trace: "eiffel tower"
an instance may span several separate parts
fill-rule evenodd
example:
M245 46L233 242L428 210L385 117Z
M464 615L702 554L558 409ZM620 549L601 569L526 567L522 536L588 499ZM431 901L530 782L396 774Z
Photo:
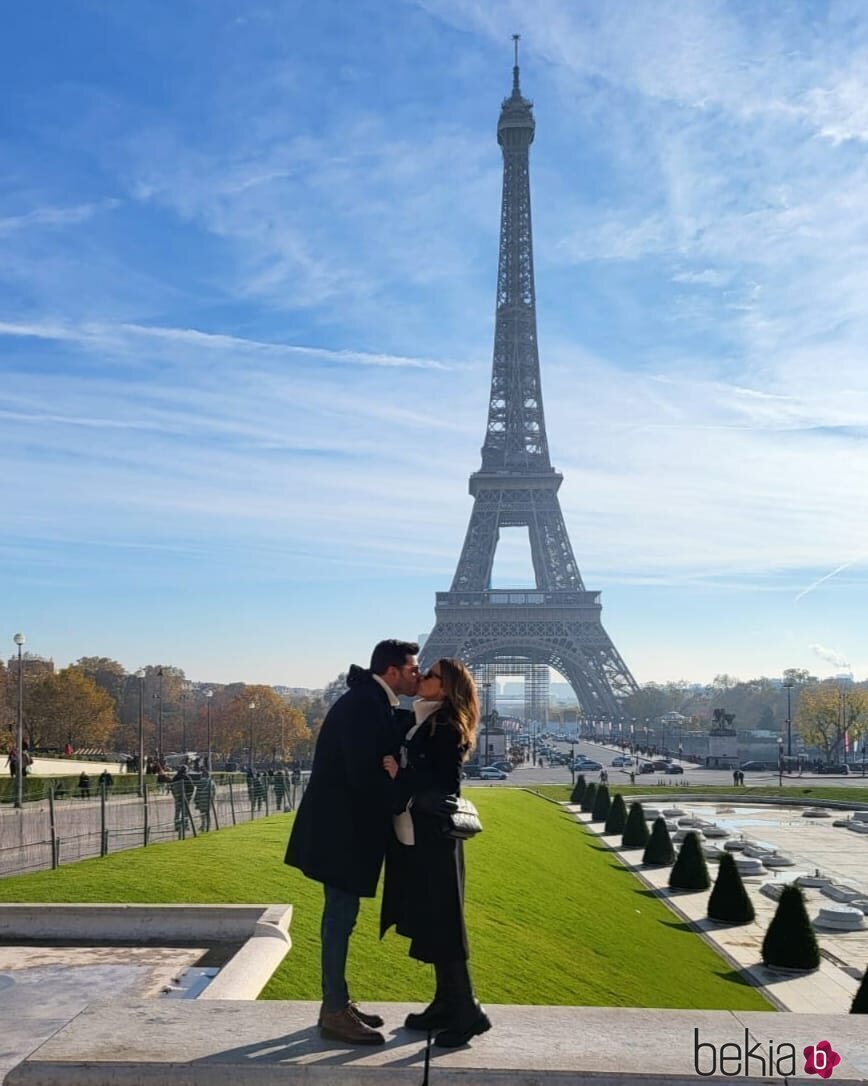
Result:
M619 699L638 687L602 625L600 593L585 589L566 529L557 494L564 477L551 466L544 419L537 338L529 177L529 147L536 131L531 102L522 97L519 80L518 37L516 35L512 93L503 101L497 130L504 165L492 380L481 469L470 476L469 491L475 501L451 590L436 594L436 623L423 648L423 665L442 657L459 657L482 677L521 673L537 687L536 704L525 705L534 720L543 720L548 696L548 668L553 668L568 680L586 716L596 719L619 717ZM528 528L536 589L492 590L492 569L501 527Z

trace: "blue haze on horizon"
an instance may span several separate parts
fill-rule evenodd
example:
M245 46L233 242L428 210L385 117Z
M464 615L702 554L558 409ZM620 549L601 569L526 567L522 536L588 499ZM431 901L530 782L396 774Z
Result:
M868 475L868 7L851 2L575 3L539 0L529 20L526 4L472 0L360 0L356 4L207 0L71 0L66 5L11 4L0 50L0 436L4 520L0 556L6 658L20 629L30 649L64 664L83 655L110 655L129 667L172 662L193 679L321 686L383 636L420 636L432 626L434 593L449 587L471 509L466 477L479 466L490 375L501 173L495 121L511 82L511 33L521 32L522 91L536 103L531 172L542 389L552 461L565 475L560 502L586 586L603 591L603 623L638 681L779 675L786 666L868 677L866 552ZM497 584L527 584L528 545L506 535L498 555Z

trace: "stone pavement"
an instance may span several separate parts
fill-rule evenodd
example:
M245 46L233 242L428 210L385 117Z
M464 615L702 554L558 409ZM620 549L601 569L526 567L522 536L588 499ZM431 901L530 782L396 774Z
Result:
M184 968L195 963L205 951L201 948L164 948L153 946L104 947L58 947L1 945L0 953L0 1080L17 1064L76 1016L92 1001L154 996Z

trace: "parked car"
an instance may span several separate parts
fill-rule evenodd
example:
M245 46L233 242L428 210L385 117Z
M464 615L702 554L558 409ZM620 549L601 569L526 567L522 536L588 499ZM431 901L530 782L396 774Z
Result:
M611 764L614 767L628 765L632 763L631 757L619 755L612 759Z
M821 774L850 775L850 769L848 765L842 763L840 764L830 764L819 767L816 772Z
M645 774L654 772L654 765L650 762L645 761L641 763L638 770L640 774Z
M485 766L480 769L479 774L479 778L483 780L507 780L508 774L494 766Z
M464 776L469 779L474 778L478 778L480 775L480 766L476 763L464 765Z
M511 762L505 761L499 761L491 764L495 767L508 774L512 772L514 768Z
M772 764L762 761L753 760L743 763L739 768L743 771L768 771L777 767L770 765Z
M590 759L577 760L575 767L577 771L600 771L603 767L601 763Z
M684 770L683 766L679 764L671 763L666 766L665 771L668 774L674 775L683 774Z

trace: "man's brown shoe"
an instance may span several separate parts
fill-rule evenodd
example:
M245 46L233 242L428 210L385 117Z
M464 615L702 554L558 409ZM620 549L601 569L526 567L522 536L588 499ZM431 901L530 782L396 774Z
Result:
M386 1043L381 1033L367 1025L356 1016L349 1004L338 1012L329 1012L323 1009L320 1016L319 1024L322 1037L356 1045L378 1045Z
M379 1028L384 1026L384 1021L381 1016L364 1012L361 1009L355 1002L350 1002L349 1007L353 1014L364 1024L373 1028ZM321 1004L317 1025L321 1026L324 1009Z
M356 1002L350 1002L349 1006L352 1012L363 1024L376 1029L383 1027L385 1023L383 1018L380 1015L363 1012Z

